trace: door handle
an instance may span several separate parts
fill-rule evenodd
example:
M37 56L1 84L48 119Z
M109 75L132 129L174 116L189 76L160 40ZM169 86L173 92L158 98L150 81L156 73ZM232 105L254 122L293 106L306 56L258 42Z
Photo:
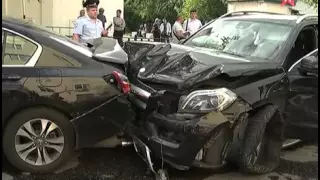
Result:
M23 79L22 78L22 77L18 75L10 74L2 74L2 80L13 80L14 81Z

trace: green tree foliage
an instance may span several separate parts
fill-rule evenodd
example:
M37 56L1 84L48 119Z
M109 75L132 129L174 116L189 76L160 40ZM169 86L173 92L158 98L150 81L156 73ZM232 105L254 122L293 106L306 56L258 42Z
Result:
M166 17L169 22L174 22L179 13L185 17L189 17L189 13L191 9L196 9L198 12L199 19L204 20L210 20L217 17L227 12L227 7L226 0L124 0L125 5L124 8L125 18L128 29L133 30L137 30L140 24L144 22L149 20L153 21L157 18L162 18Z
M177 13L180 9L180 8L183 4L184 0L125 0L125 7L129 7L136 12L137 12L140 17L146 20L153 20L156 18L162 18L166 17L169 20L174 20L177 15Z
M210 20L218 17L227 12L227 5L226 1L216 0L185 0L182 10L182 15L185 17L189 17L189 13L191 9L193 9L197 10L197 12L199 19L206 20Z
M303 1L313 7L318 8L318 0L303 0Z
M130 32L138 30L140 25L144 22L140 15L137 12L137 11L132 8L132 7L125 4L124 9L125 16L124 16L126 23L126 32Z

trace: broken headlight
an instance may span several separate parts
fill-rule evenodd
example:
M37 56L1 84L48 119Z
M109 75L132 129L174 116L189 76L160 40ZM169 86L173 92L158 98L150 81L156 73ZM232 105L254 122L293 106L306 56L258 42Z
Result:
M195 91L186 96L182 96L180 99L179 106L179 112L188 112L192 113L197 112L204 113L212 111L221 111L228 107L230 105L236 100L237 96L236 94L226 88L218 88L220 89L206 90L201 90Z

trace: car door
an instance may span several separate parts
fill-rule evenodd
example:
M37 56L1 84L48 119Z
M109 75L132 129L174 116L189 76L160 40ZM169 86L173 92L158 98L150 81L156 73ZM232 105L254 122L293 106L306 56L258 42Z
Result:
M294 138L303 140L308 141L312 141L317 140L318 136L318 74L311 74L300 73L299 69L302 59L308 56L314 56L318 59L318 48L305 56L292 65L290 69L288 70L289 88L287 95L287 99L286 103L285 114L287 125L286 124L285 134L286 138Z
M41 46L37 43L26 37L18 33L2 27L2 113L2 120L6 119L9 114L20 104L19 99L24 99L21 97L18 98L17 93L19 93L25 82L27 81L28 77L33 77L38 78L38 72L33 68L37 62L41 53ZM4 121L1 122L4 123Z

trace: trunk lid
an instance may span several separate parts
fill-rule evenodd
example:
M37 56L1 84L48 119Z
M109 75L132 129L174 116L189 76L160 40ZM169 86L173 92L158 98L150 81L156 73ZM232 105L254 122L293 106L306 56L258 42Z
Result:
M124 65L128 62L128 58L127 54L121 47L118 43L117 40L109 38L101 37L103 38L99 38L91 40L87 42L88 46L91 50L93 53L93 57L99 61L104 62L114 63L117 64Z

